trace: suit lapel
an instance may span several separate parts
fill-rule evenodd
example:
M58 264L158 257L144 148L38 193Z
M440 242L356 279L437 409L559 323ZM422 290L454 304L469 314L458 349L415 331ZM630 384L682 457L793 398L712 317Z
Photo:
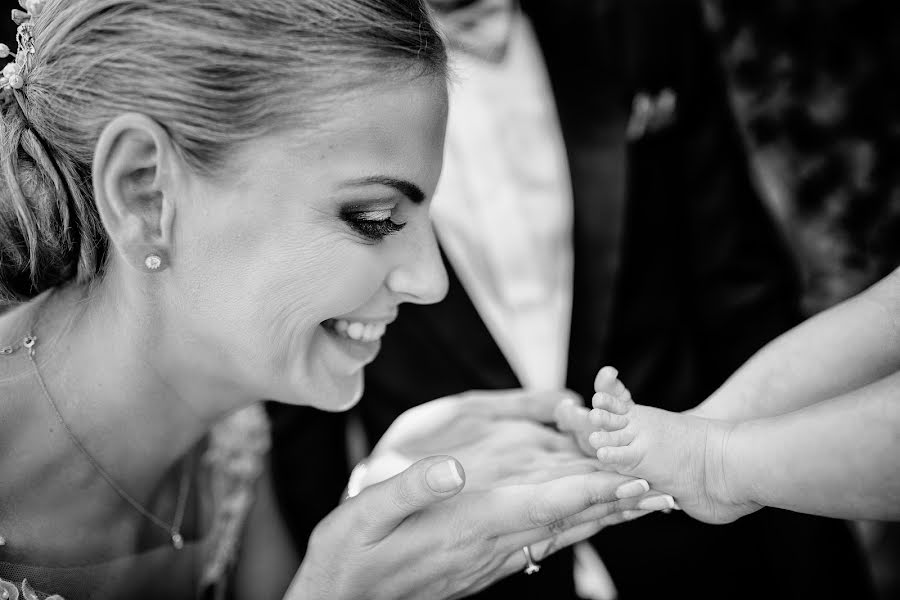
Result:
M477 311L448 259L442 252L442 257L448 274L449 286L447 297L438 306L405 306L401 310L418 312L418 323L430 329L431 336L435 343L443 345L448 349L446 356L456 363L456 367L462 372L462 377L470 388L491 389L504 389L521 387L517 378Z
M620 263L625 214L627 141L625 133L629 115L629 100L624 79L627 68L624 51L623 18L618 3L559 0L562 4L523 0L523 7L531 18L543 51L553 88L563 136L566 145L574 199L573 240L574 263L572 320L568 362L567 385L583 394L589 393L595 372L602 362Z
M573 239L574 264L572 321L568 362L567 385L583 394L588 393L597 368L601 365L620 261L626 190L626 131L629 103L623 82L620 17L613 2L568 2L565 7L545 2L522 2L535 28L548 69L567 152L574 199ZM451 285L446 299L437 307L407 307L410 312L421 313L417 322L430 329L436 343L446 344L450 356L474 386L489 389L520 387L519 381L477 311L447 258L443 257Z

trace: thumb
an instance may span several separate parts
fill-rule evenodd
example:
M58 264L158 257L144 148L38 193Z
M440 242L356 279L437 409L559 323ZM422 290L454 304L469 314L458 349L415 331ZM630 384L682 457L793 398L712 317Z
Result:
M427 507L452 497L464 488L465 474L461 465L456 459L448 456L433 456L418 461L396 476L369 487L359 494L355 500L366 507L365 512L368 518L369 532L377 539L382 539L398 527L401 522L411 515Z
M471 392L468 398L467 411L479 413L494 418L530 419L542 423L553 423L556 409L562 399L570 398L577 404L584 404L578 394L569 390L533 390L513 389L490 392Z

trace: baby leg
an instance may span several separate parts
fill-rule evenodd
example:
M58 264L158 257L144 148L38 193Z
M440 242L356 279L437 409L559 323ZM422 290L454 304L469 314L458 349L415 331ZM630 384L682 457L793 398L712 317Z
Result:
M729 497L723 469L723 451L731 426L725 423L635 404L614 368L606 367L598 374L589 420L597 430L589 436L589 441L597 450L597 457L604 468L628 475L646 479L654 489L671 494L685 512L702 521L713 523L729 522L750 511L748 507L740 506Z

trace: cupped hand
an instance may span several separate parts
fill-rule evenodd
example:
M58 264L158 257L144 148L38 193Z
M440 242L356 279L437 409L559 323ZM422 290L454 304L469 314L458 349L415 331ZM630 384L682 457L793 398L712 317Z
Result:
M553 422L555 408L562 399L573 397L575 393L566 391L548 391L536 392L518 389L498 391L473 391L432 401L408 410L395 421L372 452L364 485L383 480L423 457L439 454L451 454L464 465L467 473L467 491L481 490L512 483L535 483L569 475L589 473L598 470L597 462L582 453L571 437L543 424Z
M370 487L337 508L314 530L304 562L286 598L380 599L385 598L458 598L467 596L525 567L524 546L529 546L536 561L556 551L593 535L605 526L664 505L642 496L645 489L626 476L604 472L577 474L542 482L499 486L492 489L462 493L466 476L457 460L443 455L421 460L394 477ZM632 497L622 500L622 492L630 483Z

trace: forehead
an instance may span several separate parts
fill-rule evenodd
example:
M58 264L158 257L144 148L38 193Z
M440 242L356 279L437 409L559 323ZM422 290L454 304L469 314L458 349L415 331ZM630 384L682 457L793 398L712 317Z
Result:
M265 174L282 176L288 171L311 180L347 179L381 175L411 180L430 193L436 185L440 171L447 114L447 96L445 79L438 77L421 77L414 80L370 85L342 96L320 114L321 122L313 129L289 129L252 142L241 150L239 160L243 165L242 171L255 174L254 179Z

